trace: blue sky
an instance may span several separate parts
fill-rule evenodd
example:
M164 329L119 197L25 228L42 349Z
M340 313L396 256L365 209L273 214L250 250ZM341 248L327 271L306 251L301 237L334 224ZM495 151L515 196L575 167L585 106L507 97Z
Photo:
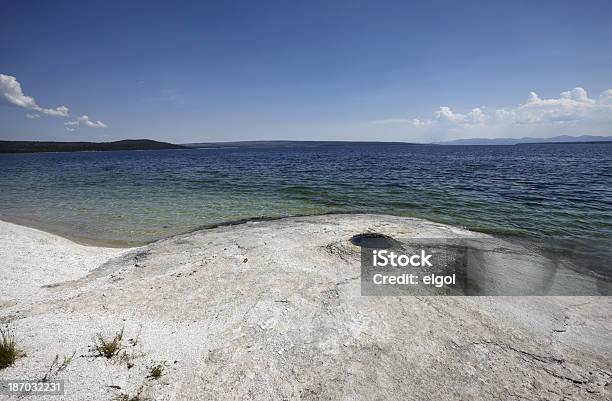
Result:
M332 1L122 2L12 1L3 1L0 32L0 139L29 140L111 140L143 137L174 142L249 140L259 139L432 141L452 138L546 136L561 134L612 135L612 2L606 1L429 1L415 4L407 1Z

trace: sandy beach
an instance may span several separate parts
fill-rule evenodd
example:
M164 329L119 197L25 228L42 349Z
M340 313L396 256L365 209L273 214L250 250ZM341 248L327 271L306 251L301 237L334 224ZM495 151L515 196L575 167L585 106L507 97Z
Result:
M357 233L375 232L395 237L479 236L466 230L418 219L360 214L287 218L214 228L181 235L137 248L105 248L81 245L56 235L0 221L0 319L14 330L19 348L27 354L0 372L0 379L42 379L55 357L75 355L69 365L54 377L65 381L65 396L39 398L53 400L113 400L123 394L158 400L280 399L423 400L463 399L476 400L603 400L612 397L612 299L605 297L363 297L360 292L360 250L348 240ZM123 328L124 334L120 347L124 357L106 359L92 350L97 332L110 338ZM148 377L151 365L164 365L163 375L157 379Z

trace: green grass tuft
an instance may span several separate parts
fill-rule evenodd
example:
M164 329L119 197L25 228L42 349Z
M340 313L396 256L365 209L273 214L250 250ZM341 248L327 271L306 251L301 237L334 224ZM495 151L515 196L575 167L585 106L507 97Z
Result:
M97 334L94 340L95 342L92 348L92 350L97 356L101 356L110 359L118 355L123 348L123 344L122 344L124 328L122 328L114 337L110 339L106 339L102 333L97 333Z
M141 386L135 395L131 396L129 394L123 393L122 393L115 398L115 401L147 401L150 399L143 396L144 387L142 386Z
M165 372L165 362L163 362L149 367L149 374L146 378L153 379L158 379L162 377L160 376L163 376Z
M15 337L14 333L10 330L8 326L3 327L5 328L0 327L0 369L3 369L7 367L12 365L18 358L25 355L24 353L17 349L16 344Z

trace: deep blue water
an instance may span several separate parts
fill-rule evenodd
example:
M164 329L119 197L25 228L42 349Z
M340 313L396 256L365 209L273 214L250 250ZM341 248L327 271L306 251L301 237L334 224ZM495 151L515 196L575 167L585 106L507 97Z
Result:
M142 243L207 224L258 216L280 216L341 211L361 211L420 217L488 232L535 236L609 240L612 236L612 144L548 144L508 146L429 146L386 144L348 144L331 146L254 149L239 148L147 151L14 154L0 155L0 218L22 222L81 239Z

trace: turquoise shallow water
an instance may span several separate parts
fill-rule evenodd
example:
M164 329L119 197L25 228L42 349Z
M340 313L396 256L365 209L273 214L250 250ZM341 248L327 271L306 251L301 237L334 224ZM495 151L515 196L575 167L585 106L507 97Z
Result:
M612 239L612 144L532 145L506 146L431 146L347 143L338 145L248 149L244 148L125 152L102 152L0 155L0 218L29 224L68 236L94 241L140 244L208 224L260 216L268 217L347 211L373 212L420 217L488 232L533 236L608 240Z

